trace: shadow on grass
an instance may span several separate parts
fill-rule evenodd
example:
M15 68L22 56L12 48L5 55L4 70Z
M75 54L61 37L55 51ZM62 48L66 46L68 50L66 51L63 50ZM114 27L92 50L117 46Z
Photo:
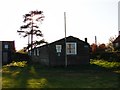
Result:
M46 84L47 83L47 79L45 78L43 78L38 76L36 71L35 71L34 67L30 66L26 66L28 67L21 67L23 68L17 67L4 67L3 72L2 81L2 85L3 89L6 88L43 88Z
M96 88L116 88L120 87L120 73L115 72L113 71L117 71L120 70L120 67L115 67L109 68L103 67L99 65L93 64L86 65L74 66L69 66L66 68L63 66L51 67L41 66L37 64L35 64L33 65L36 70L41 77L41 75L47 78L48 78L49 83L50 82L52 82L52 85L49 87L55 86L57 87L58 84L58 88L59 87L79 87L83 88L88 86L89 89L89 87L91 88L95 87ZM73 82L75 83L76 81L76 84L73 84ZM68 83L71 82L72 82L72 84ZM73 79L75 80L70 80ZM65 84L60 84L63 83ZM78 86L81 85L83 86ZM78 85L77 83L78 81ZM59 83L57 84L55 83ZM52 78L49 78L50 77ZM58 78L60 79L57 79Z
M35 69L36 70L39 72L39 70L45 72L43 71L48 72L86 72L84 71L89 72L90 71L99 72L103 72L107 71L112 72L114 70L118 70L118 68L109 68L111 69L103 67L102 67L98 65L94 64L83 65L75 66L66 66L68 67L62 66L55 66L51 67L47 66L43 66L37 63L36 63L34 64L33 65L33 66Z
M64 66L58 67L50 67L42 66L37 63L37 64L28 65L24 67L4 67L3 70L3 88L105 88L114 88L119 87L118 82L120 80L116 80L118 79L118 74L114 73L112 69L110 69L96 65L96 64L83 65L77 66L68 66L66 69Z
M119 87L118 76L119 75L111 71L111 69L106 68L93 64L86 65L74 66L69 66L66 68L63 66L55 67L51 67L41 66L37 64L33 65L36 71L38 72L39 76L45 77L49 81L48 83L48 87L51 88L114 88Z

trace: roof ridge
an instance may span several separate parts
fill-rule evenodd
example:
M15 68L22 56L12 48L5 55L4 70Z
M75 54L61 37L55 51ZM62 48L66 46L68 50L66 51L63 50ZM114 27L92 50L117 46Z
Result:
M112 42L115 43L120 42L120 35Z

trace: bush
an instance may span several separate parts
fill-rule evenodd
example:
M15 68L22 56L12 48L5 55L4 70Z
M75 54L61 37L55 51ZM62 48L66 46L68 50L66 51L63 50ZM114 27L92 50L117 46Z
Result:
M17 62L13 61L13 62L7 65L8 66L21 67L25 67L27 65L27 61L23 61Z
M103 60L93 60L89 63L93 64L106 68L110 68L108 69L113 68L119 68L120 66L120 62L110 62Z
M91 59L102 59L108 61L115 61L120 62L120 52L103 52L101 53L92 53L91 55Z
M30 57L28 54L24 54L20 53L16 52L18 53L14 53L12 56L12 62L13 60L16 61L28 61L29 63Z

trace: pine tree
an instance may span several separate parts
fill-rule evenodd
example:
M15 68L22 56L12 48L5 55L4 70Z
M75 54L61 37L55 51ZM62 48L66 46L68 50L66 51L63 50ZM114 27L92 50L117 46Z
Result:
M39 29L38 23L40 23L41 25L41 23L44 19L45 18L43 14L43 11L39 11L38 10L34 11L31 11L27 14L23 15L24 20L22 21L26 24L24 25L23 25L19 28L21 29L17 31L18 33L24 37L28 37L28 44L25 48L25 50L30 50L31 47L31 50L38 45L42 44L43 43L47 43L43 40L45 39L37 40L33 40L33 36L34 36L38 37L36 38L43 37L42 31Z

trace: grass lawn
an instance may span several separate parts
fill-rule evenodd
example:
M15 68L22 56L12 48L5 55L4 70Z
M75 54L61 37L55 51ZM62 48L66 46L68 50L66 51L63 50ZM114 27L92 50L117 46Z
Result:
M120 77L120 62L108 62L101 60L92 60L90 65L85 66L73 67L63 68L65 67L50 67L52 68L40 66L39 64L29 65L26 64L26 62L15 62L11 64L3 66L2 71L2 76L0 79L2 78L2 88L118 88L120 84L119 85Z

